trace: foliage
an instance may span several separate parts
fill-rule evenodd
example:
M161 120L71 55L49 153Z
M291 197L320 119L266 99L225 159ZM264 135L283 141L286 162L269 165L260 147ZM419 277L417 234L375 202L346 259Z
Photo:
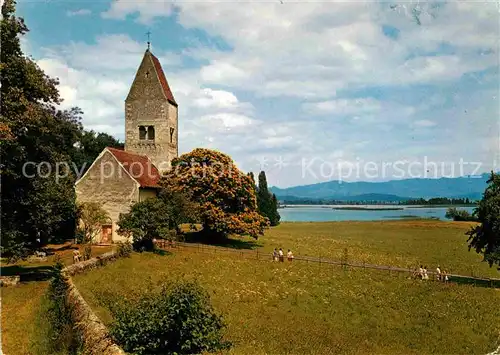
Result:
M186 192L174 190L168 187L170 186L164 186L160 192L158 198L165 204L165 208L169 213L170 219L169 230L175 230L177 235L181 235L180 225L185 223L194 224L199 222L198 216L199 214L199 205L191 200L189 196Z
M76 229L76 211L74 185L79 169L72 164L94 159L98 148L87 149L90 143L81 144L82 141L92 141L92 137L83 129L81 122L82 111L78 107L63 111L57 109L57 105L61 102L57 87L58 81L47 76L32 59L23 54L20 44L20 37L29 32L24 20L15 16L16 1L12 0L5 0L2 5L1 36L2 46L0 72L1 81L0 134L0 171L2 182L2 201L1 218L2 232L1 249L2 255L14 258L26 257L34 250L50 243L56 243L73 237ZM108 144L113 143L97 136L94 142Z
M129 241L124 241L126 242L120 242L118 243L117 252L118 257L129 257L131 254L133 250L133 246L132 245Z
M412 199L404 201L399 202L400 205L474 205L477 203L474 201L472 201L468 198L456 198L436 197L438 198L423 199L425 198L416 199Z
M488 262L490 267L494 264L498 264L500 271L500 174L496 174L492 172L482 198L474 212L480 224L471 228L467 233L469 245L469 250L473 248L476 252L484 255L484 260Z
M92 257L92 249L90 244L86 244L83 251L83 260L90 260Z
M67 299L69 288L67 277L63 274L62 270L64 266L61 262L57 262L54 267L53 277L49 285L47 294L49 302L47 310L47 318L50 325L49 339L49 343L52 348L53 352L60 352L64 351L69 354L76 353L81 345L81 342L74 329L72 317L73 308Z
M151 198L134 204L129 212L125 214L121 214L117 223L119 227L118 233L133 239L134 250L154 250L153 239L158 239L170 234L170 215L163 201L157 198Z
M149 293L134 303L126 303L113 308L114 321L111 327L111 334L125 351L137 354L196 354L206 351L214 351L228 348L230 344L223 341L222 332L225 327L222 317L213 311L208 294L196 283L183 283L175 286L170 292L164 287L160 293Z
M79 229L80 232L83 237L83 244L95 242L95 238L101 230L102 225L108 223L110 220L109 214L102 208L102 204L95 202L85 202L78 205L78 216L80 224Z
M452 207L453 208L448 208L445 217L449 219L453 219L455 221L477 221L477 218L472 215L468 211L459 209Z
M224 237L231 234L249 235L256 238L263 233L268 223L257 211L255 191L254 185L250 177L242 173L234 164L230 157L222 153L207 149L199 148L172 160L172 168L162 179L161 184L165 187L174 191L184 192L189 191L189 198L199 206L199 220L203 227L204 233L211 237Z
M278 211L278 203L275 195L270 192L268 188L266 176L264 171L261 171L258 176L259 184L257 192L257 200L259 213L263 216L268 218L271 226L275 226L279 224L280 218Z

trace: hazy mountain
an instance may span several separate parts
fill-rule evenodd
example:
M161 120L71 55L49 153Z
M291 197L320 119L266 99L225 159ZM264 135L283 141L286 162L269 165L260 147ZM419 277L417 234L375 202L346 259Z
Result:
M424 198L426 199L436 197L459 198L480 199L486 187L489 174L484 174L479 176L469 177L447 178L431 179L415 179L395 180L384 182L346 182L332 181L315 184L291 187L282 189L277 187L271 187L271 191L280 199L290 196L297 197L297 198L351 200L376 200L372 196L379 197L381 201L386 200L392 195L395 201L410 198ZM360 195L369 195L364 197Z

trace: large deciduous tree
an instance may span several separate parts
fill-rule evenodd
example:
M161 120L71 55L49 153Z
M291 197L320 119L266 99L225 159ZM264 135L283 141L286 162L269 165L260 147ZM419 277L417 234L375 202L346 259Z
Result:
M58 81L47 76L32 59L24 55L21 49L19 37L29 31L23 19L15 16L15 0L5 0L2 5L0 66L1 92L0 123L0 167L2 208L0 212L2 229L1 251L4 256L21 257L50 242L57 242L74 237L76 225L76 210L74 183L83 163L94 159L104 145L118 145L119 142L85 132L80 122L82 113L78 108L62 111L56 108L61 102L57 87Z
M488 262L490 266L496 264L500 267L500 174L492 172L482 198L474 212L480 224L471 228L467 233L469 245L469 250L473 249L484 255L484 260Z
M256 238L263 233L269 223L257 211L257 207L254 184L249 176L241 172L234 164L230 157L222 153L212 150L199 148L172 160L172 168L162 179L161 184L170 189L181 191L188 191L191 200L199 205L199 219L203 226L204 233L211 237L225 237L230 234L249 235Z
M2 209L1 213L2 231L2 252L8 256L23 256L33 249L49 242L72 236L75 228L75 199L73 185L74 177L69 169L55 170L56 163L69 160L67 147L74 145L75 133L78 129L73 120L75 115L70 111L57 111L54 106L61 101L56 87L57 81L48 77L33 61L22 54L19 37L29 31L23 20L15 16L15 0L5 0L2 6L1 35L1 104L0 115L1 147Z

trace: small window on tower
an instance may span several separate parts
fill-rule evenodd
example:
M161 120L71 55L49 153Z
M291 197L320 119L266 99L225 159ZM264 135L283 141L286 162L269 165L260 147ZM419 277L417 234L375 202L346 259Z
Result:
M173 143L173 140L174 128L170 128L170 143Z
M139 139L142 140L146 139L146 128L144 126L140 126L139 129Z
M148 140L154 140L155 138L155 133L154 126L149 126L147 132Z

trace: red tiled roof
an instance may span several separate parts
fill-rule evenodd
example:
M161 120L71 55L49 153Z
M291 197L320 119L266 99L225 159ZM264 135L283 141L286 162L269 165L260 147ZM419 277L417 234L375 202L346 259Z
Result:
M168 84L167 80L160 63L158 59L150 52L149 52L153 61L157 74L158 77L162 86L164 93L166 97L169 102L176 106L178 106L175 100L172 92Z
M106 149L117 159L132 177L134 179L139 183L141 187L159 187L158 183L160 179L160 173L148 157L143 155L140 155L115 148L107 147Z

